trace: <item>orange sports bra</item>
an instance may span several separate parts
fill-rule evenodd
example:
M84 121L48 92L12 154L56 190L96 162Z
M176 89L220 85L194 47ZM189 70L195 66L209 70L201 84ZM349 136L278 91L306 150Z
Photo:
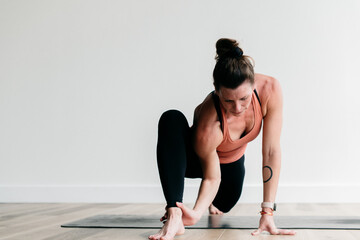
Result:
M223 140L220 145L216 148L220 161L220 163L224 164L234 162L242 157L246 149L247 143L251 141L257 137L261 129L262 121L263 118L262 113L260 100L258 95L256 89L254 89L252 96L251 104L253 108L254 112L255 123L252 129L245 135L236 140L232 140L229 133L228 126L226 119L225 110L220 102L219 98L213 90L212 97L218 116L223 134Z

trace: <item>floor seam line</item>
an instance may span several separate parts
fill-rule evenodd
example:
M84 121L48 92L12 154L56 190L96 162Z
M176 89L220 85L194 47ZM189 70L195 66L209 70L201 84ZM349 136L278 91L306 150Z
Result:
M220 240L226 230L225 228L222 233L220 235L216 240Z

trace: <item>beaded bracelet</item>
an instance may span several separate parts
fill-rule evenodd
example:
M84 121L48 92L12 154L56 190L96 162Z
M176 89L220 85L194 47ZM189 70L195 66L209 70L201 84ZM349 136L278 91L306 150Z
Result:
M273 212L260 211L260 214L263 215L268 215L273 216Z

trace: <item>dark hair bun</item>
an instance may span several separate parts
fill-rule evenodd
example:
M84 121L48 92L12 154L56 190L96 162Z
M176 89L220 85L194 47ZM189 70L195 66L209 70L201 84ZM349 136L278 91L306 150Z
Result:
M238 58L242 57L243 53L242 49L238 47L239 43L235 40L226 38L220 38L216 43L216 51L217 55L215 58L216 60L223 59L231 57L232 58Z
M227 38L220 38L216 43L216 62L215 67L213 72L214 86L217 91L222 87L234 89L246 81L249 81L249 83L254 84L254 75L253 60L250 56L244 55L242 50L239 46L239 44L236 40Z

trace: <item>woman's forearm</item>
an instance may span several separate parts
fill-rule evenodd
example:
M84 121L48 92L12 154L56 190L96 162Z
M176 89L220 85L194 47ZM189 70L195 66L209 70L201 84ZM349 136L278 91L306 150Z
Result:
M263 201L266 202L275 202L275 199L277 191L279 180L281 165L281 155L280 150L279 152L263 156Z
M196 202L194 206L194 210L198 212L201 216L206 210L210 205L215 197L219 187L221 179L203 179L200 186L197 199Z

